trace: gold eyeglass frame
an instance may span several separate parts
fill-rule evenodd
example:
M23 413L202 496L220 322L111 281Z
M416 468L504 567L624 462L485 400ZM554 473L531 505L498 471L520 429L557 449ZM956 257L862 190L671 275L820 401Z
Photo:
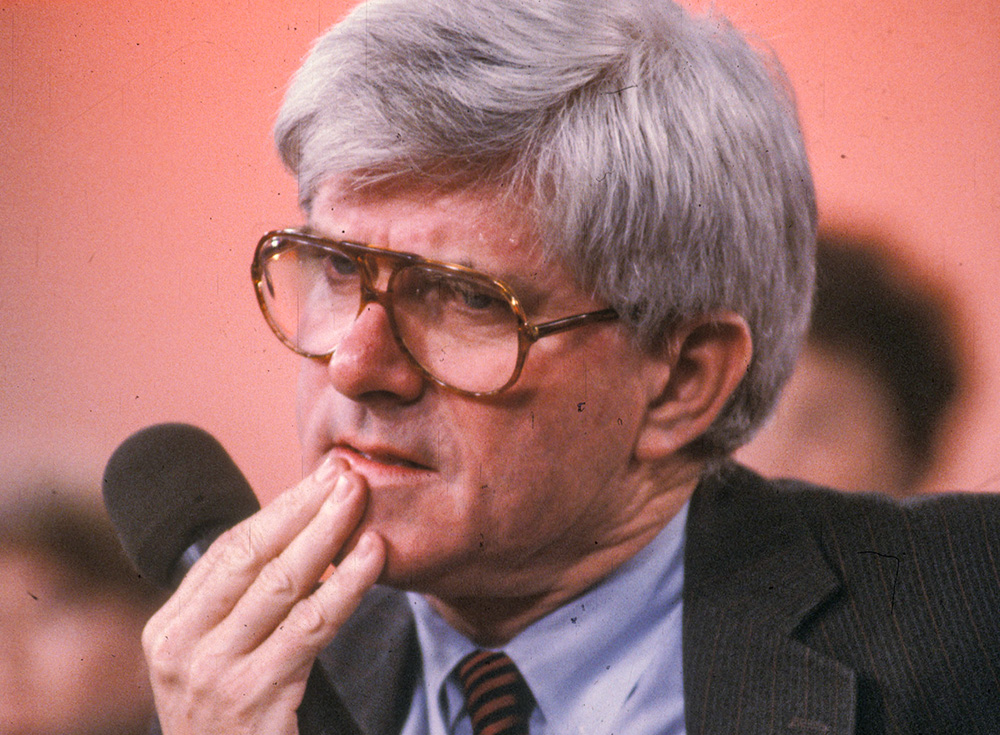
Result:
M431 260L414 254L389 250L347 241L337 241L294 229L268 231L258 242L251 267L251 274L259 306L268 325L281 342L294 352L304 357L325 360L333 355L336 348L324 353L311 353L299 349L280 328L267 308L264 291L264 266L267 258L299 243L350 257L358 266L360 281L360 297L358 315L371 303L378 303L386 313L395 342L407 359L425 378L447 390L464 396L477 397L493 396L509 388L519 378L530 346L541 338L590 324L615 320L620 315L612 308L577 314L532 325L513 289L501 281L481 272L462 265ZM401 269L415 265L455 275L493 287L505 297L516 317L518 325L518 355L511 377L501 387L488 391L471 391L452 386L431 373L419 362L406 345L397 327L392 296L393 281ZM379 261L388 262L390 266L384 291L376 288Z

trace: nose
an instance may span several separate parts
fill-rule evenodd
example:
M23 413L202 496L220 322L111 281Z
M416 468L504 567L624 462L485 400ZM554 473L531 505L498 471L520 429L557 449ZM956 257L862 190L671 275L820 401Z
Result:
M356 401L390 398L403 404L415 401L422 395L426 382L423 375L402 350L394 336L388 315L382 305L372 302L365 306L341 341L328 363L327 370L331 382L337 391Z

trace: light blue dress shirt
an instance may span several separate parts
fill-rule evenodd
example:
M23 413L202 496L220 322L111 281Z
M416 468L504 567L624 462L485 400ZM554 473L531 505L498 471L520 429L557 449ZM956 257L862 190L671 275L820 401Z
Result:
M531 735L683 735L685 731L682 665L682 611L683 557L687 505L644 549L601 582L571 602L535 622L503 647L524 676L537 702L529 724ZM419 594L408 593L416 624L423 665L403 735L472 735L459 684L451 674L456 664L477 646L449 626Z

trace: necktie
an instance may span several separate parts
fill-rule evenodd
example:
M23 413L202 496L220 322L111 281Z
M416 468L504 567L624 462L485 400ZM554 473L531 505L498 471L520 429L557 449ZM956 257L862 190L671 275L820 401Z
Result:
M527 684L511 659L503 652L479 650L470 654L459 663L455 670L465 695L466 705L471 718L474 735L528 735L528 721L534 702Z

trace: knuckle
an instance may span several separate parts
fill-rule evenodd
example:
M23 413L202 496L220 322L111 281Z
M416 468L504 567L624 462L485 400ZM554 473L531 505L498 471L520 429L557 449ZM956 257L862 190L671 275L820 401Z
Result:
M268 539L269 535L266 524L260 515L254 515L246 520L243 538L248 555L254 558L266 553L268 546Z
M151 664L161 664L171 658L172 651L169 640L169 635L166 629L156 623L155 619L151 619L144 628L141 635L141 643L147 659Z
M294 626L296 632L308 638L322 638L333 627L334 623L320 604L311 596L300 601L293 609L287 624Z
M223 568L235 571L243 571L254 566L257 562L254 549L260 547L253 542L254 535L253 524L241 524L226 530L213 545L213 549L218 548L218 562Z
M300 587L292 571L282 557L276 557L265 566L260 575L259 580L263 590L268 596L284 600L297 598L300 593Z
M176 687L183 679L182 671L184 667L172 645L168 634L159 630L152 630L147 626L142 635L142 643L151 682L162 687Z

